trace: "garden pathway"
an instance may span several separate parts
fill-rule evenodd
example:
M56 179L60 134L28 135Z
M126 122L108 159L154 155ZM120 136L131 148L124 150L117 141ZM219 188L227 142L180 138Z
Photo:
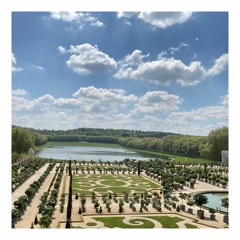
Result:
M35 181L37 181L39 178L44 172L48 167L49 165L49 163L47 163L43 166L37 171L29 178L18 188L12 193L12 205L13 203L13 202L17 200L20 196L24 195L26 190L29 186L29 185Z
M59 163L57 163L47 177L39 190L36 194L31 203L28 205L26 210L25 211L23 216L21 216L21 219L15 224L15 228L29 228L31 227L31 223L34 222L35 217L37 214L38 220L40 219L42 215L40 214L38 214L38 207L37 207L40 203L41 202L40 199L44 192L48 192L47 191L54 176L56 172L56 167L59 166ZM40 228L39 224L38 224L33 227L35 228ZM31 181L30 184L32 183Z

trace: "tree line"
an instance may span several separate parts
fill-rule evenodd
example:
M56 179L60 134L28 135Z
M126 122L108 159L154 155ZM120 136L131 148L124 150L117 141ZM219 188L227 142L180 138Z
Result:
M22 152L28 152L30 147L39 146L48 142L48 141L71 142L79 142L84 141L88 142L111 143L117 143L124 147L172 154L190 157L199 157L211 160L221 161L221 150L228 150L228 127L223 127L210 131L209 136L197 136L174 134L159 132L148 132L129 130L99 129L94 129L85 128L69 130L63 131L65 130L36 130L28 128L24 128L13 126L12 131L12 151L19 154Z

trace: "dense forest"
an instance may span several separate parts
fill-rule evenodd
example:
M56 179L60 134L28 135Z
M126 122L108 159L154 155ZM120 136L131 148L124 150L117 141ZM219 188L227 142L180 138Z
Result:
M39 146L48 142L49 141L74 142L79 142L83 141L88 142L117 143L125 147L137 149L146 150L190 157L199 157L211 160L221 161L221 150L228 150L228 127L219 128L211 131L208 136L197 136L183 135L163 132L126 130L86 128L81 128L69 130L38 130L30 128L23 128L16 126L12 126L12 151L18 153L24 152L31 146Z

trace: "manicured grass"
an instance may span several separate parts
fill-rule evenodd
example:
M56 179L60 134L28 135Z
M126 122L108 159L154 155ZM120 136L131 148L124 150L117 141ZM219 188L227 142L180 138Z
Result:
M196 228L194 229L199 228L197 226L190 224L187 223L185 224L186 228Z
M90 226L96 226L97 224L93 222L89 222L85 225Z
M110 228L145 228L154 228L154 224L150 221L143 219L130 220L130 224L131 223L135 224L133 223L140 221L144 224L140 225L130 225L123 223L123 219L126 217L96 217L92 219L103 222L105 227Z
M123 223L123 221L124 217L96 217L92 219L103 222L105 227L112 228L118 227L119 228L154 228L155 226L155 224L149 220L149 221L145 219L131 219L129 222L135 225L131 225ZM154 219L155 220L161 223L163 228L179 228L177 224L176 223L181 221L184 220L178 217L160 216L144 216L144 218ZM138 225L139 222L143 223L140 225L141 224Z
M159 189L160 185L152 182L140 176L124 175L119 176L115 175L104 175L98 174L92 175L73 175L73 184L72 182L73 190L73 194L77 192L89 195L89 192L95 191L98 194L109 192L114 192L118 194L123 194L123 192L133 193L134 192L138 193L143 193L151 189Z
M184 219L177 217L161 216L149 216L149 218L154 219L160 222L161 223L163 228L179 228L177 224L176 223L181 221Z
M158 155L162 155L167 157L172 158L173 161L183 163L208 163L215 162L217 161L212 161L200 158L196 158L183 156L176 155L163 153L159 152L155 152L143 150L133 149L133 150L137 152L148 153ZM156 157L157 159L157 156Z
M126 182L116 180L112 181L106 180L104 181L100 181L101 184L111 186L121 186L126 185Z

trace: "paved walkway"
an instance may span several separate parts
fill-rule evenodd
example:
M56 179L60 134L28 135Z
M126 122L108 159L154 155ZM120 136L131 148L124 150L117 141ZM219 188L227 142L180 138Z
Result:
M37 207L40 203L41 202L40 199L44 192L48 192L47 191L54 176L56 172L56 167L60 164L56 164L43 183L41 187L34 197L32 201L28 206L20 220L16 223L15 228L29 228L31 227L31 223L34 222L35 217L37 214L38 220L40 219L42 215L40 214L38 214L38 207ZM35 228L40 228L40 226L38 224L33 227Z
M17 200L20 196L24 195L26 190L29 186L29 185L35 181L37 181L39 178L44 172L48 167L49 165L49 163L47 163L43 166L37 171L28 179L18 188L12 193L12 205L13 203L13 202Z

